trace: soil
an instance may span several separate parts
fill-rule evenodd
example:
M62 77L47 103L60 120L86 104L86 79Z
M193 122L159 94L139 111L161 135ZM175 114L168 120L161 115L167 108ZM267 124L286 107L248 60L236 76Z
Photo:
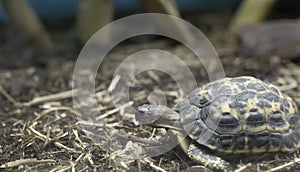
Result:
M81 49L76 42L75 36L76 32L73 26L58 29L53 27L49 31L55 45L55 53L49 55L37 51L16 33L17 29L9 25L2 25L0 35L1 46L0 51L0 148L0 170L15 171L155 171L204 171L205 167L198 165L192 161L177 147L159 156L137 159L132 158L137 156L133 152L142 147L134 144L133 140L146 142L157 139L164 133L164 129L156 129L138 124L135 120L133 112L126 109L132 103L133 108L148 102L148 97L157 102L161 95L165 95L168 107L172 107L181 97L180 91L174 80L165 73L157 71L145 71L138 75L129 85L129 95L130 103L121 101L107 89L111 86L114 73L122 61L131 54L145 49L160 48L172 53L181 59L191 70L200 86L210 81L203 65L188 48L173 40L155 37L138 37L124 42L112 50L101 65L96 77L97 106L96 110L101 111L97 126L92 126L91 118L86 125L82 125L77 120L83 118L79 112L75 112L72 99L69 92L72 88L72 76L77 57ZM286 59L276 56L265 57L261 59L248 57L244 58L239 56L239 49L238 42L234 36L226 33L226 25L230 18L229 14L208 14L187 15L186 19L198 27L204 32L216 49L220 57L226 76L232 76L251 75L276 85L293 99L300 106L300 66L299 59ZM280 155L274 159L268 160L258 157L258 161L249 163L241 161L237 167L242 171L259 171L263 170L284 171L300 171L299 156L297 152L290 155ZM132 65L124 69L122 78L131 77L128 72L136 67ZM133 159L123 158L127 156ZM94 137L100 139L95 141ZM92 131L92 134L85 131Z

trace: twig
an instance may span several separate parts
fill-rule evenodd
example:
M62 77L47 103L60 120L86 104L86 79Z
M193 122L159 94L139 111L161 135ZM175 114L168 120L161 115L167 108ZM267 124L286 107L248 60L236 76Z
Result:
M83 150L84 149L84 145L78 134L78 131L75 129L72 130L72 131L75 137L75 138L79 143L80 148Z
M0 166L0 168L9 168L16 167L21 165L32 164L47 163L55 162L55 160L50 159L38 160L35 158L30 158L26 159L21 159L13 161L8 162Z
M43 116L53 111L68 111L72 113L73 114L75 114L74 108L73 110L71 107L66 107L62 106L60 107L52 107L41 112L42 113L37 113L37 112L34 114L38 116L32 121L34 122L41 118Z
M61 170L56 169L56 172L62 172L69 171L71 168L71 166L65 166L60 169ZM53 169L52 171L54 171Z
M242 166L235 170L233 171L236 172L242 172L243 171L252 165L253 164L249 163L247 164Z
M140 159L136 160L138 171L138 172L142 172L142 169L140 160L138 160Z
M280 166L278 166L267 171L268 172L273 172L281 170L285 168L293 165L300 162L300 158L295 158L294 160L288 163L284 164Z
M16 106L19 106L21 104L15 100L12 96L10 96L2 86L0 83L0 92L8 101L12 103Z
M280 90L284 91L286 90L290 90L296 88L297 88L298 85L297 80L294 79L288 76L283 77L285 78L281 77L280 76L277 80L278 83L282 85L283 86L277 86Z
M125 108L130 106L134 104L133 103L131 100L130 102L128 102L120 106L116 107L116 108L109 111L108 111L102 115L96 118L96 120L101 120L108 117L109 116L119 111L121 111Z
M120 163L122 167L126 169L127 170L129 170L129 167L127 165L124 161L121 161Z
M49 138L45 135L36 130L31 126L30 125L29 130L32 132L39 138L45 142L48 140L49 141L53 141L53 139L51 138ZM76 152L76 150L72 148L70 148L66 146L59 142L55 141L54 140L54 145L55 145L60 148L64 149L70 152Z
M147 159L145 159L140 161L143 162L143 161L147 162L150 166L151 167L156 170L159 171L163 172L167 172L167 171L158 166L154 165L153 162L152 162Z
M36 104L38 104L44 102L50 101L59 100L72 97L73 96L77 96L78 92L78 90L76 89L72 90L70 90L54 94L50 95L43 96L35 98L32 100L28 102L22 104L25 106L30 106Z
M116 75L113 79L107 90L108 92L112 92L116 87L121 78L121 76L120 75Z
M93 162L92 156L90 152L86 153L86 156L84 158L86 161L87 159L90 164L91 165L93 166L94 164L94 160Z
M152 71L147 71L148 75L154 80L157 82L161 81L160 80L159 76L158 76Z
M80 172L84 172L88 171L89 167L90 166L85 166L85 167L77 171Z

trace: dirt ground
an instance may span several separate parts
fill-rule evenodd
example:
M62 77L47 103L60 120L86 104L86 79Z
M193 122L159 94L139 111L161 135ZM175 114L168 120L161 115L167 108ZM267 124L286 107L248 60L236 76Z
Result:
M118 143L114 140L109 140L109 134L118 133L126 137L132 136L146 140L153 137L153 133L158 134L163 133L163 129L155 130L149 127L138 125L134 119L134 114L124 112L129 102L124 102L122 108L116 108L112 102L116 99L107 90L111 84L113 74L121 62L132 53L145 49L158 48L166 50L181 58L191 70L200 86L209 81L205 68L190 50L181 44L165 38L136 38L126 42L113 49L104 62L100 66L96 79L97 102L101 111L100 122L99 126L88 128L94 131L96 136L107 139L105 143L91 139L91 134L84 132L82 127L79 123L74 109L70 91L72 87L72 76L77 57L80 50L74 38L75 32L71 26L66 29L51 29L51 35L55 43L56 53L51 55L35 54L23 40L16 35L10 26L2 25L0 29L1 52L0 88L0 170L15 171L210 171L193 162L177 147L159 156L137 160L122 158L125 154L130 155L130 145L126 143ZM300 106L300 59L286 59L274 56L266 57L259 59L250 57L246 58L240 57L237 42L233 36L225 33L226 25L229 19L229 15L219 14L199 15L193 17L189 16L186 18L204 32L216 49L222 62L226 76L234 76L251 75L276 85L293 99ZM149 95L156 88L166 95L170 108L174 105L180 96L178 87L172 78L162 72L154 71L148 71L138 75L130 86L130 101L134 108L146 102ZM297 152L288 156L280 156L271 160L265 160L259 157L260 161L248 163L239 162L237 167L241 171L300 171L300 157Z

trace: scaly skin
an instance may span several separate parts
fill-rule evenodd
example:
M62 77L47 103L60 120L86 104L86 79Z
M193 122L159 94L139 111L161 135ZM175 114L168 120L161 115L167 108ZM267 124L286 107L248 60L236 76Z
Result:
M190 139L185 138L187 134L184 131L182 127L179 123L180 123L179 114L171 109L167 107L159 105L150 105L146 104L138 107L138 111L136 114L136 119L144 124L149 125L153 127L162 127L169 128L170 133L177 139L178 143L183 151L193 160L198 163L206 167L216 171L229 172L232 168L228 162L217 156L209 153L199 148L192 142L190 142Z
M244 158L246 161L249 157L268 153L272 154L285 153L291 153L297 151L300 146L300 117L296 103L287 95L280 91L276 86L253 77L245 76L232 78L224 78L204 85L198 89L194 90L186 99L179 103L172 109L158 105L144 105L139 107L136 118L140 123L156 127L161 127L168 128L174 135L181 147L190 158L199 163L215 171L233 171L230 163L224 160L231 156L235 159ZM188 141L181 141L186 137Z

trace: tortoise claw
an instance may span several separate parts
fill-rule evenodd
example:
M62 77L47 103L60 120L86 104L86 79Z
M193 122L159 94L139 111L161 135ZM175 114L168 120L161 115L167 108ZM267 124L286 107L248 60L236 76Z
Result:
M216 155L212 154L205 150L203 150L195 145L196 144L191 143L188 149L188 154L190 158L198 163L199 163L208 168L216 171L225 172L229 172L234 170L234 169L229 162L226 161Z

